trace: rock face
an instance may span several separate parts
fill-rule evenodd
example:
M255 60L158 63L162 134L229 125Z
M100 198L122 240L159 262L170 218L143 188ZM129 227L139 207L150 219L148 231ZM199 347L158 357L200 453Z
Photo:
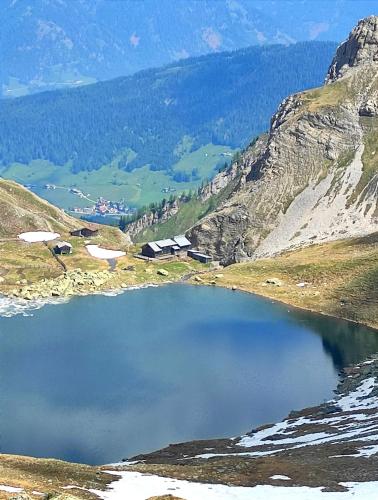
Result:
M241 167L245 173L244 182L240 182L228 200L203 219L189 231L189 236L198 248L211 254L226 264L253 258L268 256L293 247L353 236L362 236L378 230L378 162L375 155L378 150L378 120L376 113L378 106L378 17L369 17L359 23L345 43L340 46L330 68L326 86L287 97L273 117L267 145L250 165L248 150L244 156Z
M215 197L221 193L225 194L232 183L239 187L244 184L251 164L266 146L266 136L263 135L251 145L244 155L242 164L239 160L234 161L228 168L218 173L211 181L200 188L197 195L200 202L205 202L211 198L215 201ZM180 210L190 199L183 195L179 200L167 201L160 210L149 211L134 222L128 225L126 233L132 240L145 229L166 222L180 211Z
M171 201L167 201L160 210L150 211L144 214L134 222L133 222L127 226L127 233L132 240L138 233L147 228L166 221L178 212L179 208L179 202L176 200Z
M371 16L360 21L357 26L353 29L347 40L339 46L336 53L329 70L326 81L331 82L336 80L352 67L378 62L378 16Z

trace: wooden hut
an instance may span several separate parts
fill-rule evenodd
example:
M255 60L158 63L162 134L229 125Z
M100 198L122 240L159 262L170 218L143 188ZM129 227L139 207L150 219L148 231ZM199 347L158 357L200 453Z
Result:
M53 249L55 254L66 255L71 254L72 252L72 246L70 243L63 241L62 242L58 242Z
M149 242L144 245L143 245L141 253L144 256L152 258L157 258L161 256L162 254L162 249L154 242Z
M98 235L98 229L92 229L87 227L83 227L83 228L75 230L74 230L70 232L71 236L79 237L83 237L88 238L93 237Z
M184 252L190 249L192 245L190 241L187 239L185 235L178 235L180 236L176 236L172 239L176 242L175 248L174 246L175 253L180 252Z

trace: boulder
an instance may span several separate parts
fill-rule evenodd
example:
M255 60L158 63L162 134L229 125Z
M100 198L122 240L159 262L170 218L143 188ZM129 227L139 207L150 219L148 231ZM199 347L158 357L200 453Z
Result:
M135 265L129 265L124 268L123 269L123 270L128 271L135 271L136 269Z
M359 115L362 116L373 117L377 115L378 113L378 109L377 103L372 100L369 100L363 104L360 108L359 111Z
M158 269L157 272L158 275L165 276L169 276L169 272L167 270L163 269Z
M283 285L283 283L280 279L276 278L268 278L265 283L269 285L279 286L277 287L279 287Z

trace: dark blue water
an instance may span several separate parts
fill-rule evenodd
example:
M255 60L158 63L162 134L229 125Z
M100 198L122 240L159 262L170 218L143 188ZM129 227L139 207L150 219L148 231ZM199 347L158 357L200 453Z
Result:
M250 295L218 288L171 285L164 287L130 291L116 297L96 296L76 298L65 304L48 306L33 312L33 317L0 318L0 404L0 451L92 463L105 463L156 449L177 441L238 435L250 430L256 425L281 419L291 410L318 403L330 397L337 383L339 369L348 363L358 361L378 349L378 335L368 329L337 320L292 310L283 305Z

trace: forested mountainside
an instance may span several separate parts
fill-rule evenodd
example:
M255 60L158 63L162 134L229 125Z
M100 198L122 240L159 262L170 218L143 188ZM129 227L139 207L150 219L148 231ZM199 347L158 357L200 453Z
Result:
M16 162L26 164L35 159L46 159L57 165L63 165L70 161L74 173L96 169L115 160L121 169L129 171L147 164L153 170L167 170L184 155L209 143L225 145L235 148L244 146L250 139L268 127L270 115L280 100L288 93L317 85L323 81L327 61L335 49L335 43L311 42L287 46L252 47L229 53L221 53L183 61L167 67L141 72L135 75L75 89L47 92L12 100L0 101L0 161L3 166Z
M241 0L110 0L3 0L0 4L0 19L4 20L0 36L0 88L4 96L13 97L50 88L80 85L98 80L105 80L151 67L163 65L179 59L258 44L285 43L308 40L330 40L339 41L345 37L350 26L356 19L373 13L374 0L339 0L335 2L320 2L312 0L291 1Z
M191 229L190 236L197 246L217 255L223 262L227 263L271 255L286 249L312 243L372 233L378 229L378 164L375 157L378 139L378 16L372 16L359 22L348 38L338 49L328 72L326 84L321 88L296 94L284 100L272 120L267 146L247 170L230 198Z

